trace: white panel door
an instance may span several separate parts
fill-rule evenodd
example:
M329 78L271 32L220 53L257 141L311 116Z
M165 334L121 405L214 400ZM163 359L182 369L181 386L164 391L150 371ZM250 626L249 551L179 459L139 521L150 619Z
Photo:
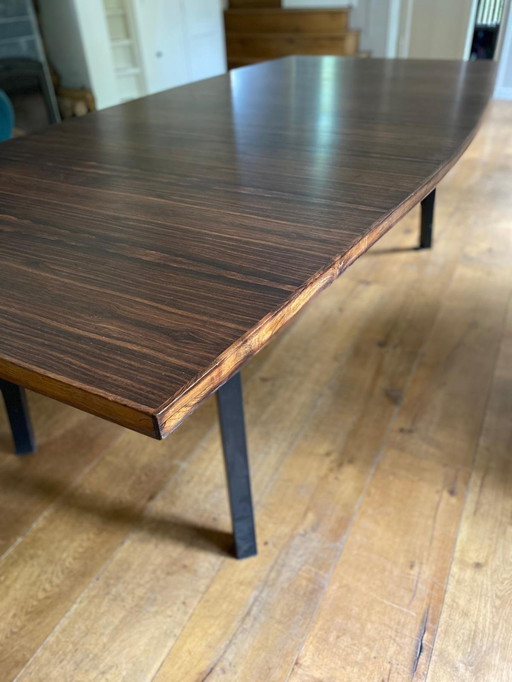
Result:
M225 43L221 0L180 0L182 11L186 44L188 56L189 76L191 81L199 80L226 72Z
M191 80L190 75L188 54L182 10L180 0L134 0L134 15L139 37L140 50L149 94L187 83Z

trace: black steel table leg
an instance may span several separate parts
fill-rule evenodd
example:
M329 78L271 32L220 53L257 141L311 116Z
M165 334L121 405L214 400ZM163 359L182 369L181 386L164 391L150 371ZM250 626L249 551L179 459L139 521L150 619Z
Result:
M241 375L237 373L217 390L218 410L221 430L232 522L236 557L240 559L254 556L257 552L254 517L250 481L250 475L245 432Z
M19 455L29 454L35 451L36 445L34 437L29 413L24 388L4 380L0 380L0 390L3 396L15 446L15 452Z
M431 248L432 244L433 224L434 215L435 197L436 190L434 189L421 201L421 223L420 242L419 249L427 248Z

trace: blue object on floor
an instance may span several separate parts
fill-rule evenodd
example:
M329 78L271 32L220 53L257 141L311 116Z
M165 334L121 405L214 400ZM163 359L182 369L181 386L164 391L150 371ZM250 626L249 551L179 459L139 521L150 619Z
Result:
M12 135L14 124L14 112L11 101L4 91L0 89L0 141L4 141L10 139Z

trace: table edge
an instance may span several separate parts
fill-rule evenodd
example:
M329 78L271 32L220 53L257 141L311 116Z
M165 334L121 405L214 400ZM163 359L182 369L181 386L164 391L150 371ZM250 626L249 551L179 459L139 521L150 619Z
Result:
M177 395L164 403L155 413L156 425L160 438L165 438L192 412L240 369L242 365L266 345L310 300L333 282L359 257L364 253L403 217L429 194L462 156L472 142L488 113L490 101L489 99L477 123L454 154L418 187L416 191L371 227L369 232L347 251L334 257L325 267L313 275L303 286L298 289L276 310L269 314L221 354L211 366Z

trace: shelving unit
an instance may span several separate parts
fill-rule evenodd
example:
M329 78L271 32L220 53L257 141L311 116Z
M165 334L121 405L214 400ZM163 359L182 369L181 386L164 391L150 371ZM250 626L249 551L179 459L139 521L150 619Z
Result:
M103 0L105 15L107 24L114 69L114 74L118 90L120 101L127 101L142 96L146 91L142 69L140 55L136 39L133 20L129 3L124 0Z
M44 0L40 3L42 24L50 58L62 78L63 86L71 88L88 88L93 92L98 109L219 74L225 71L226 67L221 0Z

